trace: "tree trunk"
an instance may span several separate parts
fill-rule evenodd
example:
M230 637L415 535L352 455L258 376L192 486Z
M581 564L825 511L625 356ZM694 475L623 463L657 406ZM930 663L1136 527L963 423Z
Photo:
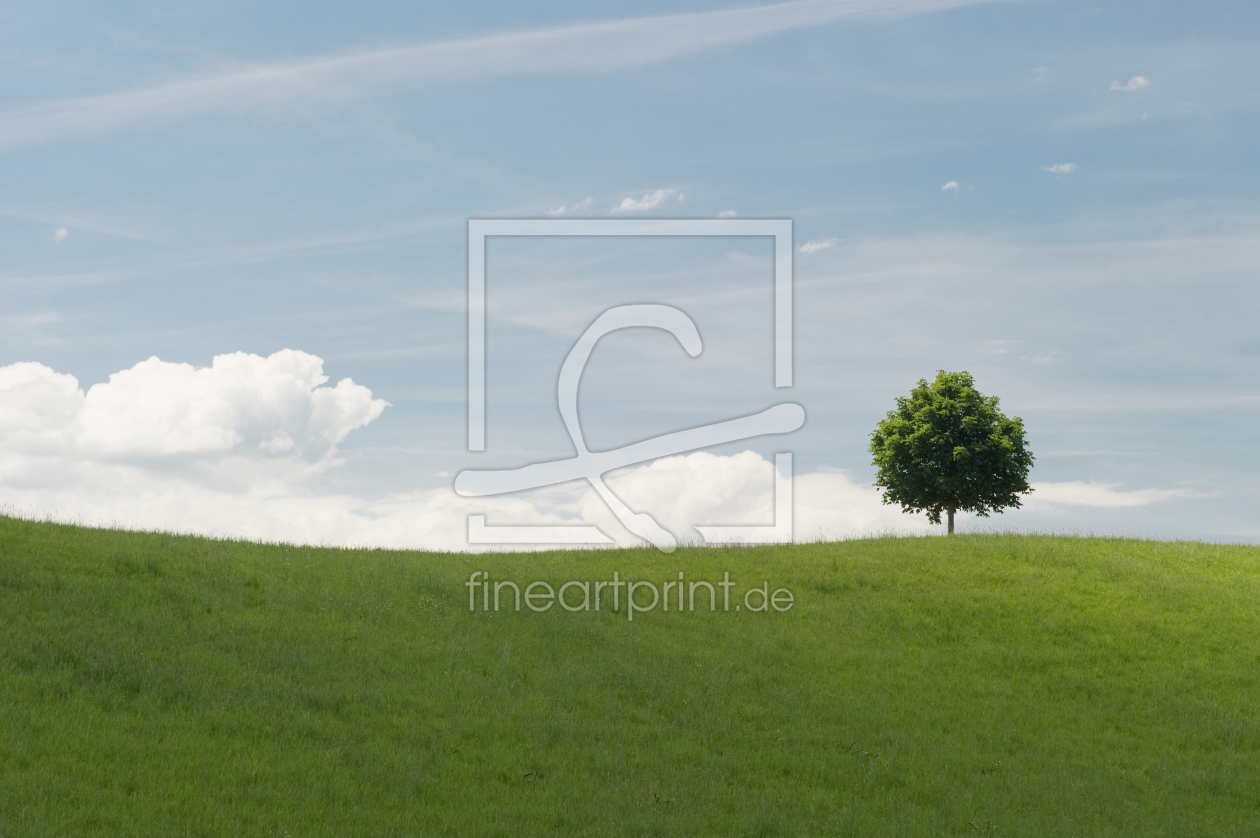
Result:
M948 511L948 535L954 535L954 524L955 508L949 506Z

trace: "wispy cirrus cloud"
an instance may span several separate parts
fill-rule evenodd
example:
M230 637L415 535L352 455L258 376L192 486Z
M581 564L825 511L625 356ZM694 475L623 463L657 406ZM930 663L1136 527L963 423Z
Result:
M833 238L818 238L807 242L801 245L797 250L802 254L809 255L835 246L837 239Z
M1022 505L1031 509L1044 509L1062 506L1080 506L1111 509L1137 507L1177 498L1205 497L1202 493L1183 489L1147 489L1121 490L1116 487L1120 484L1088 481L1069 481L1064 482L1032 483L1033 493Z
M0 113L0 151L167 123L209 112L267 108L274 114L278 105L297 104L299 114L318 101L332 106L393 89L456 83L501 76L569 72L604 73L640 67L723 48L741 45L783 32L837 22L900 18L997 0L798 0L786 3L720 11L614 20L375 49L282 62L241 66L145 88L45 102Z

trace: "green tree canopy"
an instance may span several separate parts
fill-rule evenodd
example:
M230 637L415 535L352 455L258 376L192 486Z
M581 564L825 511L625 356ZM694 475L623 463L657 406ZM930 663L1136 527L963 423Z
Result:
M939 371L934 383L921 379L908 397L897 397L897 408L889 412L871 435L870 451L878 471L875 485L881 488L884 504L898 503L908 512L925 512L931 524L940 524L942 513L948 514L948 532L953 534L955 511L970 511L986 517L989 512L1020 506L1019 495L1031 491L1026 478L1035 457L1026 449L1022 419L1006 417L998 410L998 397L985 397L974 388L971 373Z

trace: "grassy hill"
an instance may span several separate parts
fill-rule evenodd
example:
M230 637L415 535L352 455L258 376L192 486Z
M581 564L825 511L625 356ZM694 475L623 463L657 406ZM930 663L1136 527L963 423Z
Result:
M1260 547L1015 535L874 539L802 546L474 555L302 548L90 529L0 518L0 836L445 835L770 836L1260 836ZM466 585L477 570L496 582L646 580L732 582L729 611L699 585L695 610L659 607L632 615L605 585L600 611L514 609L512 589L503 586L500 611L482 611L483 588ZM763 582L793 594L789 610L749 611ZM579 603L581 590L570 586L565 604Z

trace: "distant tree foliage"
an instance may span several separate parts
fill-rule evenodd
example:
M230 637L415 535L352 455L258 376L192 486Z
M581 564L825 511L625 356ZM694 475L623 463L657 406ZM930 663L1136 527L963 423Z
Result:
M921 379L908 397L898 397L896 410L890 411L871 435L870 451L878 471L875 485L881 489L884 504L899 504L908 512L925 512L931 524L940 524L943 512L948 516L948 533L953 534L956 511L969 511L985 517L1006 507L1020 508L1019 495L1032 491L1026 479L1034 458L1025 443L1023 423L1019 417L1007 418L998 410L998 397L986 397L974 389L971 373L939 371L934 383Z

